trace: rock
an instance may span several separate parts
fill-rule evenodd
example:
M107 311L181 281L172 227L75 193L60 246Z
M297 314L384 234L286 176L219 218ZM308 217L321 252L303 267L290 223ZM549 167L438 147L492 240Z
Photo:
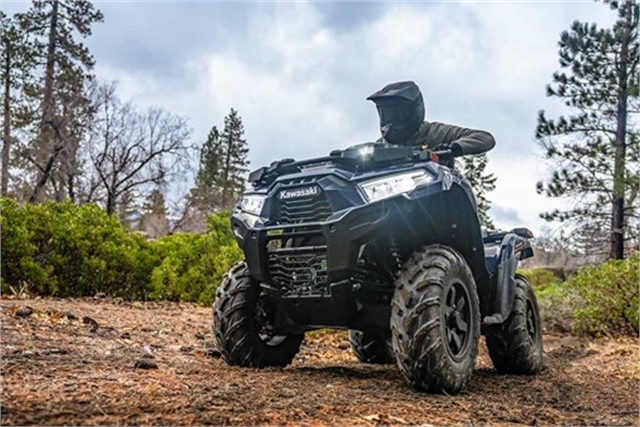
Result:
M131 337L130 333L126 332L125 332L121 334L120 338L123 339L131 339Z
M93 319L87 316L85 316L82 318L83 324L89 325L88 326L90 327L90 331L93 332L97 331L99 324Z
M71 352L67 349L50 349L42 352L43 355L65 355L70 353Z
M71 312L66 312L65 315L66 316L68 320L76 320L79 318L76 315Z
M195 335L195 338L199 340L203 340L205 339L205 335L199 332L198 331Z
M349 349L350 347L350 343L347 341L343 341L339 343L337 347L342 350Z
M158 365L154 362L149 360L150 359L140 359L134 363L134 368L139 369L158 369Z
M143 347L144 355L141 357L146 358L152 358L154 357L153 353L153 349L149 346L147 345Z
M185 353L191 353L194 349L194 347L192 346L181 346L179 350L180 352Z
M216 358L220 358L222 355L220 351L214 348L209 348L206 350L206 354L211 357Z
M99 292L95 294L95 298L102 299L106 298L106 294L102 292Z
M19 317L26 318L33 314L33 310L31 307L27 306L22 306L15 312L15 316Z

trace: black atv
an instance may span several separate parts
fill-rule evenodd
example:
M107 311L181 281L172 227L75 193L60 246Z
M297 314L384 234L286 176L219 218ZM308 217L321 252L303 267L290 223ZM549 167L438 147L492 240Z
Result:
M350 341L357 359L367 363L396 363L413 388L431 392L456 393L469 381L476 359L480 334L484 333L492 362L499 373L534 374L541 366L542 350L541 324L535 293L525 278L515 273L518 261L534 255L528 239L534 235L526 228L482 235L475 200L468 182L456 171L439 163L451 164L453 155L449 150L433 152L417 148L368 143L330 153L327 157L301 161L285 159L251 173L249 179L255 190L245 193L232 214L232 228L246 259L229 270L217 292L213 310L213 330L224 359L228 364L252 367L284 366L290 363L299 350L306 331L321 328L348 328Z

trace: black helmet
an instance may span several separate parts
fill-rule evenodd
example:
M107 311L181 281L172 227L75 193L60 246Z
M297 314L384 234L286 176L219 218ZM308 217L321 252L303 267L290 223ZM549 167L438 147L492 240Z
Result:
M367 99L373 101L376 105L380 119L380 128L383 138L388 142L392 144L400 144L416 132L425 118L425 108L423 98L419 88L413 81L407 81L388 84L384 88L368 97Z

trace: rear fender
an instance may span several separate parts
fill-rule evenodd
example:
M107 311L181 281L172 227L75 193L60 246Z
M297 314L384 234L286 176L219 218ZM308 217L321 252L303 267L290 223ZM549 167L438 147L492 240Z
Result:
M490 272L491 292L491 309L489 314L483 318L483 323L488 325L493 324L501 324L508 318L513 308L516 282L515 279L518 262L522 259L533 256L533 251L527 239L518 233L511 232L504 235L496 255L497 260L493 264L498 266Z

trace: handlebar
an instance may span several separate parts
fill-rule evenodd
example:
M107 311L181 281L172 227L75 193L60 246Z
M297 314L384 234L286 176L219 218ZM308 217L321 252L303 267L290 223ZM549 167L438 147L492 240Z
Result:
M425 148L421 147L419 151L416 153L418 158L421 160L428 160L433 161L438 163L444 161L448 161L456 157L454 151L450 149L431 151Z

